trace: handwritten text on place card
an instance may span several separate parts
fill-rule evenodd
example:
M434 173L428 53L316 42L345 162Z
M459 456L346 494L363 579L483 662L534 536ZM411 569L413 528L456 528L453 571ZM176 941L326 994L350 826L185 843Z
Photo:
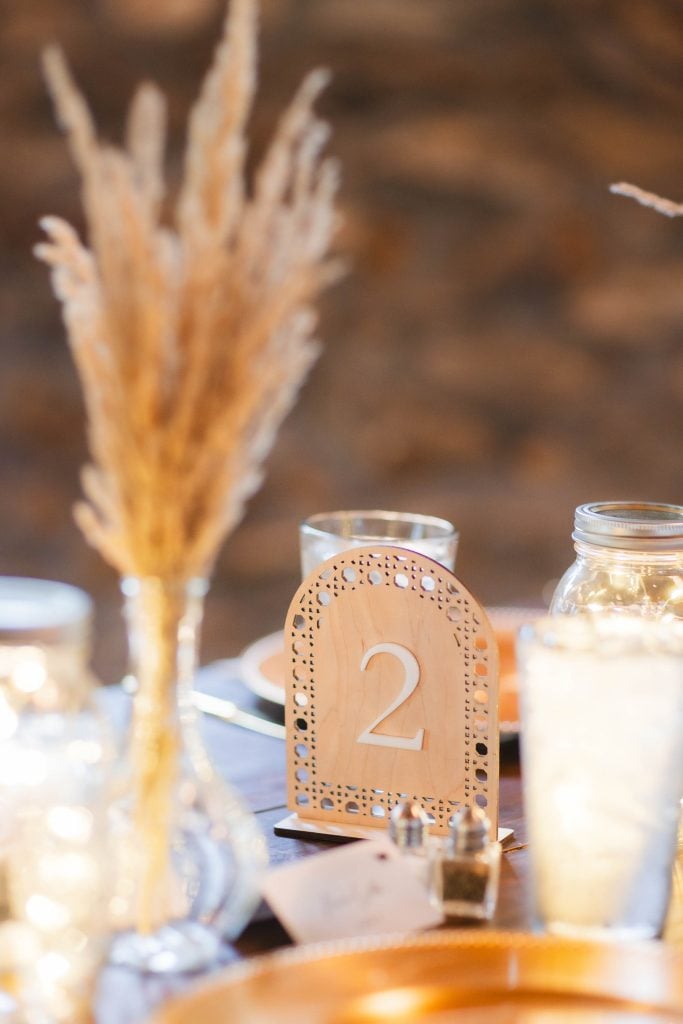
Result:
M354 843L269 872L263 886L263 895L282 924L296 942L308 942L428 928L442 922L442 915L429 901L427 891L408 860L388 840L380 839Z

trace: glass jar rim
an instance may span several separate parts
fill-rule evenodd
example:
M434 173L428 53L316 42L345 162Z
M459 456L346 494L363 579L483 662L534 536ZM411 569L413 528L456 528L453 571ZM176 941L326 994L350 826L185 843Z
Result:
M92 614L92 601L85 591L66 583L27 577L0 576L0 641L11 642L26 642L29 638L34 642L54 643L82 639L88 630Z
M683 549L683 506L664 503L636 501L605 501L586 503L578 506L575 512L573 540L598 546L628 550L645 550L658 551Z

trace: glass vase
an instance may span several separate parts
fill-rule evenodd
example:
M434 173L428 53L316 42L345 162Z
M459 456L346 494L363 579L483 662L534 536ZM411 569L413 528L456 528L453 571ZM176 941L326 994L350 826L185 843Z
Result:
M207 585L205 579L178 580L128 577L122 583L130 656L130 674L135 679L125 794L119 802L117 888L114 904L115 935L110 961L154 973L202 969L215 961L221 941L236 937L249 919L258 898L260 878L267 861L266 845L255 818L228 783L214 771L202 741L192 695L201 620Z

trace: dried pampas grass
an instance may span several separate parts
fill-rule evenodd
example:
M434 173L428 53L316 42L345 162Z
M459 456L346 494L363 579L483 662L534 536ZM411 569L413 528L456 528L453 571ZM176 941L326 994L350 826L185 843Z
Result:
M613 184L609 187L612 193L632 198L642 205L653 209L669 217L683 216L683 203L678 203L661 197L654 193L648 192L634 185L622 182Z
M172 227L163 227L165 102L156 86L140 86L130 108L125 151L100 143L88 109L57 48L44 55L47 80L80 175L90 247L86 248L70 225L53 216L42 220L48 239L35 250L49 266L85 397L91 462L83 471L84 500L75 513L85 536L122 575L142 578L133 642L139 688L134 707L131 759L134 780L135 918L139 932L155 931L172 912L172 867L170 854L180 742L174 690L179 670L189 685L192 667L177 646L186 613L187 581L209 573L223 539L241 517L247 500L261 483L263 461L316 355L314 298L339 270L328 254L335 230L336 163L322 155L329 129L313 114L313 105L327 78L320 71L308 75L282 119L250 189L245 179L246 125L255 92L256 0L232 0L222 39L190 119L184 170Z
M249 191L245 180L246 124L255 92L256 0L232 0L223 38L190 119L183 180L171 229L160 224L164 187L165 100L155 85L140 86L130 108L125 151L100 143L90 114L57 48L45 53L45 71L55 106L81 177L90 248L86 248L69 225L54 216L41 221L50 240L36 247L36 254L52 267L53 287L62 304L69 340L85 396L92 463L82 472L86 501L76 507L77 520L86 537L121 574L182 579L208 573L224 538L240 519L247 500L261 483L263 462L316 354L314 298L338 271L327 256L335 229L334 199L338 183L337 164L321 155L329 131L311 109L327 78L320 70L309 74L282 120Z

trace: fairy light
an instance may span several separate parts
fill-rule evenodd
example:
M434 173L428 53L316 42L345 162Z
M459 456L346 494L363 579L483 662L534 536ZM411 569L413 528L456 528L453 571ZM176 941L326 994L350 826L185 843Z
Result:
M86 807L78 806L63 806L57 805L49 809L46 818L48 827L54 836L63 840L79 844L85 844L91 839L93 832L94 819L92 814Z
M10 677L10 685L22 694L29 695L37 693L46 682L48 677L46 652L34 647L19 647L13 652L14 656Z

